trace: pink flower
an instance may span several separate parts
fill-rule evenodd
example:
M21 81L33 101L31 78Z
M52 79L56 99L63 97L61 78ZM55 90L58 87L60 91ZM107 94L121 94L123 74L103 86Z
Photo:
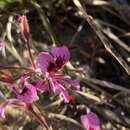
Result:
M19 90L16 85L14 85L12 86L12 90L16 95L18 99L24 102L29 104L30 103L31 103L37 99L38 99L37 92L37 90L35 86L31 84L26 81L28 78L23 78L25 79L21 78L21 82L22 88Z
M83 125L86 130L100 130L100 121L98 117L95 113L91 112L89 114L83 115L81 117L81 121Z
M5 109L9 106L11 105L12 107L12 105L20 108L20 107L24 107L24 108L29 105L33 103L31 102L33 102L38 98L37 93L37 88L33 85L29 83L28 83L27 79L30 77L21 77L20 80L20 82L18 86L15 84L13 84L9 85L9 89L16 94L16 98L13 98L5 100L1 105L0 103L0 117L4 118L5 116Z
M30 84L25 84L27 85L23 85L25 86L23 87L21 92L19 92L16 88L15 86L13 89L13 90L16 95L18 99L26 103L31 103L37 99L37 91L35 87L36 86L34 86Z
M48 85L46 81L40 80L34 80L34 81L30 83L34 86L35 86L36 90L40 92L44 92L48 91L48 86L46 85Z
M23 76L19 79L19 83L17 84L11 83L13 84L8 84L7 87L8 89L14 93L15 93L16 97L16 99L18 99L28 104L31 103L37 99L38 99L37 88L35 87L36 86L28 82L29 78L30 77L24 76Z
M60 71L69 60L70 59L70 55L69 51L67 47L63 46L64 47L56 47L51 49L50 52L43 52L39 53L39 54L36 60L37 69L40 70L48 81L47 87L49 88L46 90L50 90L51 89L54 93L55 95L59 95L59 94L63 95L64 99L64 100L67 104L70 100L70 97L68 92L64 87L63 85L65 84L69 84L73 86L77 89L80 89L80 86L78 81L74 80L72 80L63 76L64 75L59 74L59 69Z

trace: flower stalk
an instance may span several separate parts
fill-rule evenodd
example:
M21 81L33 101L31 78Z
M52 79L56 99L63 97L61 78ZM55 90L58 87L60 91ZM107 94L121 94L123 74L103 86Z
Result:
M32 69L27 67L19 66L4 66L0 65L0 70L7 70L5 69L10 70L21 70L32 71Z
M35 70L36 68L33 58L31 51L29 39L27 39L27 42L25 39L26 46L29 54L29 58L32 65Z
M20 25L20 27L24 40L26 46L29 54L29 58L32 65L34 69L36 69L35 62L34 64L33 57L31 51L29 37L29 26L28 22L27 17L23 15L24 16L19 16L18 21Z
M48 92L48 91L54 94L55 95L62 95L63 98L65 103L68 103L75 100L72 96L70 96L68 89L64 86L67 85L71 86L75 89L79 90L80 86L79 81L75 80L73 80L68 76L64 76L61 72L61 68L62 70L69 60L70 58L70 53L68 48L66 46L58 47L51 48L50 51L46 52L40 52L35 60L37 62L34 62L33 57L31 50L30 44L29 33L29 27L27 19L27 17L23 15L24 16L19 16L18 20L20 29L23 36L24 42L28 51L29 57L29 59L31 63L31 68L29 67L18 66L18 67L0 65L0 81L5 82L7 86L7 87L13 94L10 98L5 100L1 105L0 103L0 117L3 118L5 117L5 109L9 106L11 105L20 108L24 109L30 112L36 120L45 130L49 130L49 128L44 116L40 110L40 109L33 103L39 99L39 93ZM10 72L12 72L11 70L23 70L23 73L17 77L14 78L12 74L5 73L5 70L10 70Z
M27 108L28 106L28 109L35 118L41 125L42 126L47 130L49 130L47 123L43 115L38 109L35 105L35 109L33 104L33 107L32 104L28 104Z

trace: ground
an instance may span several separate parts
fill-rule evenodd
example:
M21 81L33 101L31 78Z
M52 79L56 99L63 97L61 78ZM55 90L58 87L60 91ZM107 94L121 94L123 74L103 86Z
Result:
M80 120L80 115L87 113L85 112L93 111L97 113L101 120L101 130L130 130L130 93L129 87L130 83L129 72L129 56L130 52L129 43L130 20L129 9L130 8L129 1L118 0L104 1L94 0L92 1L87 0L81 2L86 12L92 17L97 26L99 26L102 33L109 41L114 51L111 53L108 47L105 47L99 36L86 20L83 16L80 15L81 13L72 1L64 1L59 0L41 1L39 0L38 2L42 11L44 11L45 15L50 20L50 25L46 26L44 20L41 20L41 15L45 16L37 11L36 7L29 2L22 2L24 3L15 2L0 8L0 35L2 40L4 32L9 33L6 29L8 22L9 24L8 18L13 16L13 20L12 24L11 33L13 41L13 45L17 50L22 59L23 63L20 63L16 55L13 51L9 51L8 47L6 49L6 57L1 56L1 65L9 66L24 65L29 66L27 51L20 34L18 33L17 20L18 15L25 13L27 16L30 28L30 41L33 55L36 57L38 52L47 50L52 47L52 41L50 37L50 31L47 26L51 26L50 27L57 39L56 46L66 45L69 48L71 56L70 63L74 68L73 69L67 66L65 68L64 72L76 79L80 80L81 90L77 91L69 89L70 93L75 97L75 102L71 102L68 104L64 104L60 97L55 97L48 93L42 94L40 96L40 101L36 102L36 103L45 114L50 129L57 130L82 130L81 126L79 126ZM1 120L0 126L1 130L38 130L42 129L38 123L34 119L30 118L30 114L24 111L11 108L7 112L7 117L3 120ZM2 83L1 85L1 90L8 98L9 94ZM9 47L11 46L8 34L4 41ZM14 78L24 72L13 71ZM10 74L10 71L4 70L6 72ZM115 56L111 54L119 54ZM123 66L121 58L123 59Z

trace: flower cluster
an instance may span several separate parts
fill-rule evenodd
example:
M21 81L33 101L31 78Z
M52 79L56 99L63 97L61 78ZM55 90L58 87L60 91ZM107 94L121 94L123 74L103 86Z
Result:
M27 68L23 68L28 71L28 75L27 73L19 77L18 80L20 82L14 82L14 80L11 81L12 77L6 78L11 80L5 83L7 83L7 88L14 93L15 97L7 99L0 105L0 117L5 117L5 110L9 105L15 106L21 108L27 109L34 113L35 116L36 114L32 107L33 102L34 102L39 99L38 94L40 93L50 92L54 94L55 95L61 95L63 98L65 103L69 103L71 99L71 97L66 87L64 86L71 86L78 90L80 89L80 85L78 80L73 80L68 76L63 75L62 71L61 71L64 67L65 64L69 61L70 57L70 53L67 47L65 46L51 48L49 52L40 52L34 61L30 50L29 39L29 27L26 16L23 15L18 18L19 26L28 50L31 64L33 69ZM91 114L81 116L81 121L86 130L99 130L99 121L98 117L93 113L89 113ZM43 126L48 130L48 127L44 121L42 121ZM41 124L41 118L37 115L36 117L39 121ZM0 51L3 47L3 42L1 42ZM20 69L22 68L17 68L13 67L13 69ZM0 76L0 81L8 81L6 80L1 80Z
M69 51L67 47L63 46L64 47L59 47L53 48L49 51L51 52L41 52L38 56L36 60L36 65L38 69L44 75L46 80L43 82L44 81L40 81L38 82L42 82L46 87L47 88L43 87L45 92L50 90L56 95L62 94L64 98L64 100L67 104L70 100L70 97L67 90L65 89L63 85L65 84L69 84L73 86L74 88L79 89L80 89L80 86L78 81L74 80L72 80L59 73L59 70L63 68L63 67L68 61L70 57L70 55Z
M73 86L74 88L79 89L80 89L80 86L78 81L76 80L71 80L70 78L63 76L65 75L60 74L59 70L63 68L63 67L68 61L70 57L69 51L67 47L63 46L64 47L60 47L52 48L50 52L40 52L36 59L36 68L35 73L40 73L41 77L43 77L44 78L33 80L30 84L28 80L31 77L27 76L29 77L24 76L19 79L20 81L19 85L13 84L11 84L9 88L12 89L10 90L16 94L16 99L27 104L29 104L38 99L38 92L43 92L50 91L54 93L56 95L62 95L64 98L65 103L69 103L70 99L70 96L67 90L64 86L65 84L69 84ZM5 106L9 105L13 103L12 100L8 100ZM3 112L4 106L3 108L3 104L1 108L0 106L0 111L3 113L0 115L4 115ZM21 86L21 88L18 87ZM11 101L11 103L8 102Z

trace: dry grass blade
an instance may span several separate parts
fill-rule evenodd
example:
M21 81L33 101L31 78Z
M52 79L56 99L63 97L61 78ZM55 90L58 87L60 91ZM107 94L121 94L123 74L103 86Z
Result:
M114 90L121 91L121 92L130 93L130 90L122 86L114 84L110 82L102 80L94 79L95 78L91 78L85 77L87 78L82 78L82 80L87 80L87 81L97 85L99 85L103 87L110 88Z
M96 0L92 1L92 4L95 5L108 5L109 3L109 2L102 0Z
M35 0L31 0L31 4L34 6L38 13L42 21L43 26L45 27L49 34L53 44L52 45L53 47L56 46L57 41L56 38L56 37L53 31L49 20L40 6Z
M102 33L99 28L98 26L94 21L92 17L90 17L84 9L79 0L73 0L74 3L77 7L81 13L80 13L87 21L93 30L96 34L97 36L101 41L108 52L120 63L125 70L130 77L130 68L126 62L122 57L115 49L107 39Z
M108 30L103 30L103 31L107 36L113 40L120 46L126 50L126 51L130 53L130 47L127 45L122 41L115 35L113 35L115 34L110 31L112 30L110 30L106 29Z
M79 34L82 30L84 26L85 22L84 20L78 27L76 32L72 38L70 42L70 46L72 46L72 45L75 41Z
M75 120L71 118L64 115L53 113L49 112L51 113L48 113L48 117L51 118L58 118L58 119L66 121L74 124L83 129L83 128L80 123L79 123Z
M97 102L101 102L100 98L91 94L80 91L76 91L77 93L83 96L91 99Z
M123 7L125 9L129 8L126 6L120 6L120 4L113 2L109 2L109 7L107 6L101 6L101 8L102 8L106 11L113 15L124 22L128 25L130 25L129 21L125 18L121 16L120 12L122 12L121 8ZM115 8L113 9L117 11L116 12L109 8L110 7ZM118 13L117 14L117 12L118 12Z
M62 97L61 99L57 100L54 102L50 104L43 107L43 109L47 109L61 104L63 101Z
M8 44L6 44L6 47L9 52L21 63L19 64L22 64L23 66L24 62L15 48L13 44L13 40L11 35L11 31L13 19L13 16L10 16L9 19L8 24L7 22L6 33L7 37L10 43L10 45Z
M93 84L87 80L83 79L82 82L83 82L87 85L88 85L93 88L93 89L105 94L105 96L114 101L118 104L123 108L128 110L130 113L130 106L126 104L123 104L125 103L121 101L117 99L116 99L109 93L101 88L95 84Z
M99 24L101 25L99 26L104 25L107 27L109 27L118 31L122 33L126 33L127 32L123 29L116 26L112 24L99 19L95 20L95 22L97 22Z
M2 102L6 100L6 98L4 94L3 95L2 91L0 91L0 102Z

